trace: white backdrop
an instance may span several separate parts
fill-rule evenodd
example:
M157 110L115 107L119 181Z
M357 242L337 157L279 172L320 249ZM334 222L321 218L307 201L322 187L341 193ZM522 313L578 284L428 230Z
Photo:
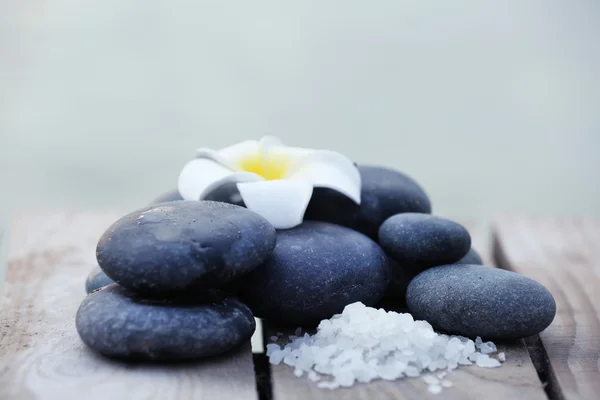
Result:
M2 214L15 207L134 208L175 185L178 171L197 146L217 147L266 134L277 135L291 144L335 149L360 162L384 164L403 170L419 180L431 196L435 213L457 216L491 217L499 213L532 214L600 215L600 112L600 3L596 1L306 1L286 2L278 1L32 0L5 2L0 6L0 137L2 192L0 199Z

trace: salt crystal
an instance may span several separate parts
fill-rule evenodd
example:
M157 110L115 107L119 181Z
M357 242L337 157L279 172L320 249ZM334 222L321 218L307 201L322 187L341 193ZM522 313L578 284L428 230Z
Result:
M424 382L430 385L437 384L439 383L439 379L434 376L430 375L424 375L423 378Z
M495 359L489 357L487 354L484 354L479 357L478 357L476 362L477 366L487 368L491 368L498 367L501 365L499 361Z
M270 340L274 342L278 340L278 337L276 336L272 336L271 335Z
M477 336L475 342L475 346L478 350L480 348L483 342L481 337Z
M493 342L487 342L481 344L480 349L481 353L485 354L489 354L494 353L497 351L497 348Z
M498 355L498 360L502 362L505 362L506 360L506 356L504 352L500 352Z
M269 356L274 352L272 351L281 351L281 347L279 345L275 344L267 344L266 349L266 355Z
M284 357L284 352L282 351L273 351L269 357L269 363L275 365L276 365L280 364Z
M485 352L497 348L490 342L485 343L478 337L475 342L467 338L437 334L429 323L422 321L415 321L411 315L371 308L359 303L354 303L346 307L343 312L327 320L321 321L314 335L310 335L298 327L293 334L288 336L290 342L282 348L274 343L267 344L267 355L271 364L285 363L294 369L294 374L300 378L306 371L309 380L315 382L319 388L333 389L352 386L357 382L366 383L376 379L395 380L404 377L415 377L422 376L431 393L440 393L443 388L450 387L453 383L443 379L447 373L461 365L467 365L474 361L478 366L490 368L501 365L498 360L490 358Z
M437 384L433 384L435 385L429 385L428 388L429 392L430 392L433 394L437 394L441 393L442 390L442 386Z

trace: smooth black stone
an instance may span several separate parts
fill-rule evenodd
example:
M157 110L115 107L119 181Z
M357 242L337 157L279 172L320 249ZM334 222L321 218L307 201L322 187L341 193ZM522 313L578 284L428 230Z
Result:
M196 299L148 300L130 292L116 284L112 284L87 296L81 305L76 316L76 328L83 342L94 351L108 357L129 360L191 360L221 354L233 349L250 339L255 329L255 321L250 310L235 298L223 298L213 294L200 300Z
M271 257L262 265L240 280L240 298L251 308L255 315L277 323L294 325L313 324L341 312L346 305L358 301L370 306L376 304L382 297L389 280L389 260L382 249L372 240L360 233L341 226L323 222L309 221L293 229L277 231L277 245Z
M386 289L384 296L389 303L398 306L404 306L405 304L406 293L408 286L413 278L421 272L421 270L417 270L414 266L403 265L390 258L390 281Z
M174 190L169 191L154 199L150 204L153 205L162 203L166 202L177 201L183 200L178 190L174 188Z
M376 166L359 165L358 167L361 177L361 204L357 205L353 201L336 191L323 188L315 188L312 197L305 214L305 220L314 220L325 221L349 227L376 239L379 227L386 219L393 215L406 212L425 213L431 213L431 203L425 192L412 178L398 171Z
M240 193L235 183L230 184L226 184L216 189L207 195L204 200L223 202L240 206L245 208L245 204L243 201ZM183 200L178 190L176 189L167 192L153 200L150 204L153 205L166 202L177 201Z
M393 216L386 220L379 229L379 242L389 255L404 264L418 264L422 270L427 266L441 265L455 262L467 254L471 245L470 234L463 226L455 222L439 217L426 214L410 213L405 213Z
M264 262L271 254L276 242L275 229L262 217L244 208L219 202L205 201L176 201L143 208L125 216L113 224L102 236L97 247L97 260L104 272L117 283L129 289L151 295L188 290L203 289L222 285L252 270Z
M218 201L245 207L245 204L239 191L235 183L230 183L219 187L211 192L206 196L205 200Z
M87 278L85 283L86 291L88 294L98 289L111 284L115 282L107 276L99 267L95 267L90 273Z
M454 263L458 264L462 264L479 265L483 265L483 262L481 257L477 251L475 249L471 248L467 254L462 258Z
M414 318L418 320L425 320L437 329L473 338L479 336L485 339L512 339L525 337L539 333L551 324L556 312L556 304L550 292L538 282L513 272L485 266L456 264L431 268L421 273L411 281L407 291L407 305Z

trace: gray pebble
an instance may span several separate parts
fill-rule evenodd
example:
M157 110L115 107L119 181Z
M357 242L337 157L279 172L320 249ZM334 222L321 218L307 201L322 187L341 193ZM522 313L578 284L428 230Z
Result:
M530 336L540 332L550 325L556 313L556 306L554 298L544 286L533 280L513 272L485 266L455 264L436 267L426 270L413 279L408 287L406 299L409 310L415 319L427 321L436 329L473 338L479 336L485 339L512 339Z
M453 221L432 215L416 213L403 213L388 218L381 226L379 230L379 242L386 252L402 264L415 264L423 266L441 265L455 262L467 254L471 245L471 239L467 230L461 225Z
M147 300L115 284L114 284L87 295L76 314L76 328L83 342L95 352L108 357L129 360L192 360L225 353L248 341L255 330L255 321L251 312L246 306L234 298L223 298L213 292L203 299L185 298L166 300Z
M262 217L244 208L219 202L205 201L175 201L146 207L126 215L113 224L102 236L97 246L97 260L103 271L117 283L131 290L151 295L158 295L185 290L205 289L220 286L252 270L261 264L270 256L276 241L275 229Z
M86 291L88 294L98 289L111 284L115 282L107 276L99 267L95 267L90 273L87 277L85 287L86 285Z

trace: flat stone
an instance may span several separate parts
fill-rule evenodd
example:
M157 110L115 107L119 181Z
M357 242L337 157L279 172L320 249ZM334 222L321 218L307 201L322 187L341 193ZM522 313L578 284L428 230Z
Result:
M431 268L416 276L409 284L406 297L408 308L415 319L427 321L436 329L473 338L480 335L484 340L521 338L537 334L550 325L556 313L556 306L554 298L544 286L533 280L513 272L485 266L456 264Z
M462 258L454 263L458 264L462 264L479 265L483 265L483 262L481 257L477 251L475 249L471 248L467 254Z
M240 280L240 298L251 308L255 315L279 323L293 325L314 324L339 312L348 304L359 301L367 305L374 305L383 295L389 280L389 260L382 249L373 241L363 234L341 226L323 222L309 221L293 229L277 231L277 245L271 257L261 266Z
M323 188L315 188L305 215L305 220L314 220L325 221L349 227L376 239L379 227L386 219L393 215L406 212L431 213L431 203L423 189L410 177L398 171L376 166L359 165L358 167L361 177L361 204L357 205L353 201L336 191Z
M107 276L99 267L94 267L86 279L86 285L85 283L86 291L88 294L98 289L111 284L115 282Z
M150 204L153 205L162 203L166 202L177 201L183 200L177 189L174 189L161 195L153 200Z
M76 328L83 342L95 352L108 357L129 360L192 360L221 354L229 351L248 341L255 330L255 321L251 312L246 306L234 298L225 298L213 293L202 299L184 298L165 300L150 300L142 298L116 284L112 284L88 295L80 306L76 316Z
M461 225L453 221L432 215L415 213L403 213L388 218L381 226L379 230L379 242L389 255L401 263L420 265L421 270L426 267L456 262L467 254L471 245L471 239L467 230Z
M175 201L146 207L126 215L113 224L102 236L97 247L97 260L103 271L117 283L131 290L151 295L160 295L172 292L210 288L219 286L247 273L264 262L271 254L276 242L275 229L262 217L244 208L219 202L205 201Z

